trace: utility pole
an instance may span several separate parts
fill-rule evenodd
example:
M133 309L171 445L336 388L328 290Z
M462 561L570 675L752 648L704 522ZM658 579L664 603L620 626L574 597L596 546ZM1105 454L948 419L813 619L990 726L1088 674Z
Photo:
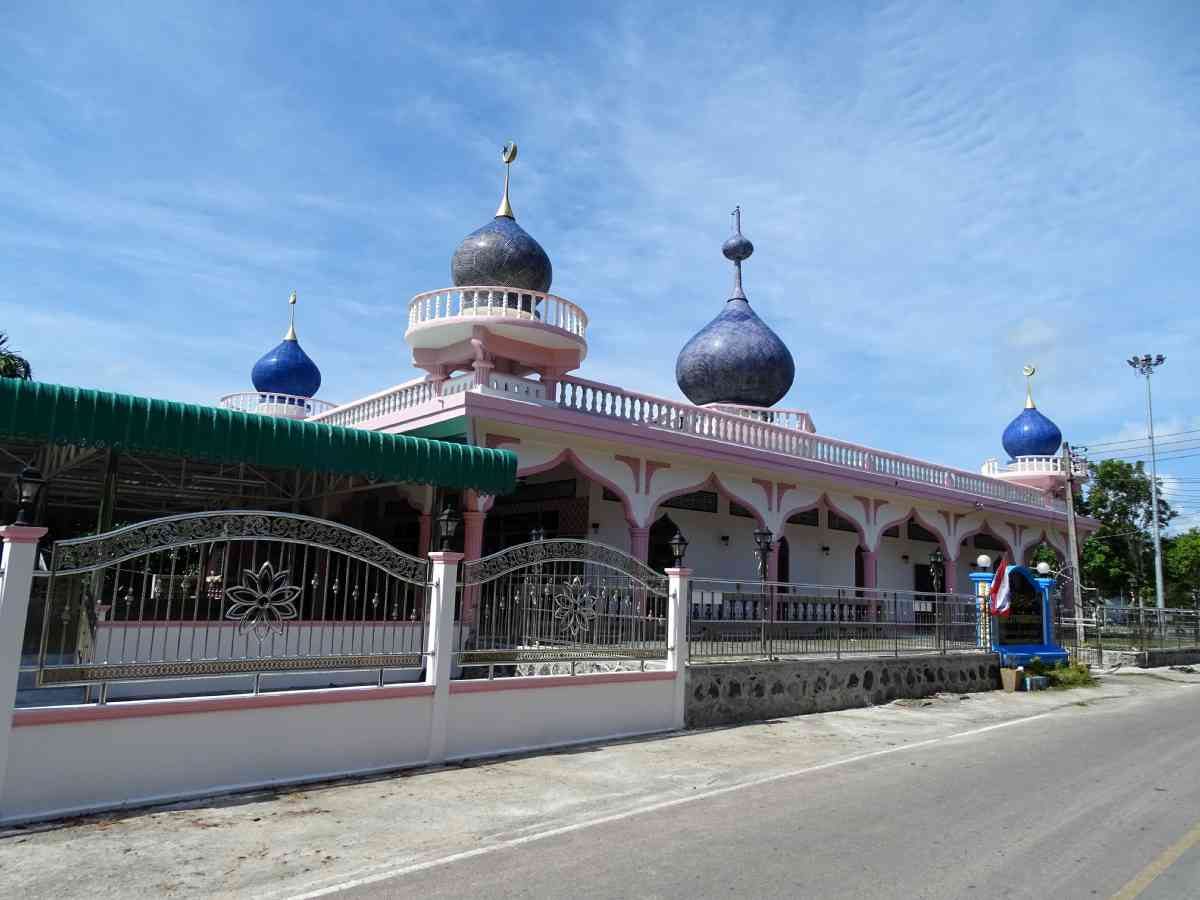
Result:
M1081 582L1081 575L1074 503L1074 457L1069 443L1064 441L1062 445L1062 464L1066 478L1066 499L1068 542L1068 563L1071 569L1071 584L1076 634L1076 646L1082 649L1085 643L1085 631L1083 618Z
M1150 377L1156 367L1165 362L1165 356L1158 354L1153 358L1147 354L1140 357L1134 356L1127 360L1128 364L1146 379L1148 423L1148 435L1151 453L1152 469L1152 507L1151 511L1155 554L1155 573L1156 607L1162 610L1165 606L1159 516L1157 481L1156 454L1153 425L1153 415Z

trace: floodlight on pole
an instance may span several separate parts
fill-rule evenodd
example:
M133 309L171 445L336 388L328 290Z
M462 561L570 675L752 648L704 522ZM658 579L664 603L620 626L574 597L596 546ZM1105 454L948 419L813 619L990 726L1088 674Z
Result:
M1152 398L1150 377L1156 368L1165 362L1165 356L1161 354L1153 356L1146 354L1140 357L1134 355L1127 360L1127 364L1146 379L1146 388L1148 437L1151 452L1152 474L1151 482L1152 502L1151 514L1155 555L1155 580L1156 606L1160 609L1165 607L1163 576L1163 571L1159 517L1157 478L1156 451L1154 435Z

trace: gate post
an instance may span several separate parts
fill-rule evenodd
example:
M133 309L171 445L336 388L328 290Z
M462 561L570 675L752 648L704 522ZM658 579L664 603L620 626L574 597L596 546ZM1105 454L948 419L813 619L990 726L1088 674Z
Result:
M427 644L426 683L434 688L430 728L429 759L430 763L440 763L445 761L452 661L455 648L455 627L454 614L459 562L463 559L463 554L451 551L430 552L431 574L429 613L426 638Z
M667 669L675 672L672 715L674 727L680 729L686 726L686 684L688 652L688 624L690 609L690 577L693 571L689 568L666 568L665 573L669 578L667 628Z
M0 526L0 538L3 542L3 550L0 559L0 816L4 809L4 782L9 752L9 745L23 642L39 539L46 534L47 528L16 525Z

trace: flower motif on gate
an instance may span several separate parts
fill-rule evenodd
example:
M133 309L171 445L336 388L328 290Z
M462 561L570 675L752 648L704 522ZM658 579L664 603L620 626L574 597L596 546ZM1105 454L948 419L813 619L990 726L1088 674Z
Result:
M562 584L559 591L554 596L554 619L559 622L572 639L578 639L581 633L586 633L591 627L592 621L596 618L595 597L587 591L580 577L576 577Z
M301 587L290 585L288 581L289 569L275 573L272 562L263 562L257 573L251 569L244 570L243 584L225 589L225 594L231 604L224 616L229 619L238 621L238 633L243 634L252 629L260 643L271 631L282 636L285 620L299 618L295 600L301 592Z

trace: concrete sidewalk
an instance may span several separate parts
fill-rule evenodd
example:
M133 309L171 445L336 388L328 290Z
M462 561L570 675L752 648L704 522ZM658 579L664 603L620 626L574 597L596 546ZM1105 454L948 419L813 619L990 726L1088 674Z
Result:
M0 885L6 895L36 898L161 896L179 897L244 896L283 898L319 891L386 871L477 853L491 846L538 839L728 789L889 753L1053 711L1068 715L1089 713L1170 693L1196 690L1200 675L1166 670L1119 671L1105 676L1098 687L1060 693L947 695L925 700L903 700L882 706L501 759L292 790L246 795L8 831L0 840Z

